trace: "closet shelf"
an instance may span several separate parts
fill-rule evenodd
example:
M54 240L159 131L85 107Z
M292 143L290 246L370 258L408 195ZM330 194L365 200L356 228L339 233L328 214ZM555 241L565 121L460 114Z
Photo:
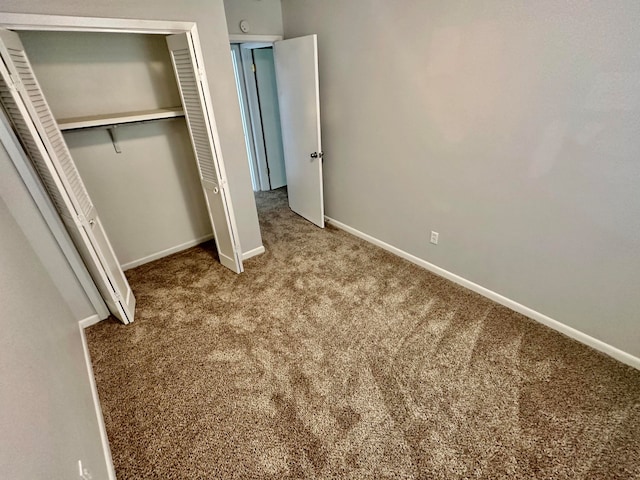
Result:
M138 122L171 118L184 116L184 110L180 107L166 108L150 110L118 113L114 114L99 115L58 119L57 121L59 128L63 131L87 128L106 127L111 127L123 124Z

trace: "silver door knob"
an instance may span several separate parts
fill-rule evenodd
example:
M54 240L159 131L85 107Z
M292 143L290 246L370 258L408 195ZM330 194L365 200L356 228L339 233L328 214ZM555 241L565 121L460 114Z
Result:
M323 158L323 152L314 152L310 154L310 157L314 159L319 158Z

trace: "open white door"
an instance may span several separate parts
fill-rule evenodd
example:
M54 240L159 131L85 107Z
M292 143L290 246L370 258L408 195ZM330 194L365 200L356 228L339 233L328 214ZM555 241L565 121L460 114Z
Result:
M166 37L181 97L204 192L220 260L223 265L237 273L243 272L240 248L234 216L223 163L216 148L217 136L209 92L203 67L194 47L194 43L190 33L182 33Z
M274 55L284 152L289 203L292 210L318 226L324 227L324 211L321 138L320 126L319 87L318 68L317 35L302 37L274 42Z
M102 296L112 314L126 324L133 322L135 309L135 298L110 244L96 211L82 181L62 135L39 86L18 35L11 31L0 29L0 100L17 133L26 152L30 157Z

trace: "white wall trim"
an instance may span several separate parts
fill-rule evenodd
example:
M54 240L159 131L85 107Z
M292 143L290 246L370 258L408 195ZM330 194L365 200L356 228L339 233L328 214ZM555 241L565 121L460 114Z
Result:
M251 43L255 42L262 43L271 43L283 40L283 35L268 35L236 34L229 34L229 43Z
M265 252L265 248L264 246L260 246L258 247L243 253L242 256L242 260L244 261L248 259L261 254Z
M128 270L164 257L187 249L214 238L214 234L209 234L181 244L155 253L130 262L121 265L122 270Z
M96 314L95 314L81 320L78 322L81 329L82 330L87 328L100 322L103 318Z
M496 302L528 317L597 350L610 356L621 362L640 370L640 358L634 356L606 343L521 304L473 282L437 266L374 237L327 216L324 217L327 223L367 241L411 262Z
M84 355L91 389L94 406L100 434L104 457L108 474L108 480L116 480L115 470L113 462L105 426L95 380L88 346L83 324L92 324L93 317L99 318L95 315L79 322L79 327Z

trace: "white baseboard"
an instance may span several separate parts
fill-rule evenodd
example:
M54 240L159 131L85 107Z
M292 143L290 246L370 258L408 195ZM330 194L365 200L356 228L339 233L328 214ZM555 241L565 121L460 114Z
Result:
M209 234L184 243L141 258L121 265L121 268L125 271L150 262L181 251L187 249L214 238L213 234Z
M91 325L96 322L94 317L100 320L98 316L95 315L79 322L79 328L86 365L97 420L100 434L104 457L108 474L108 480L116 480L115 470L109 444L98 394L86 337L83 325Z
M329 217L325 217L327 223L367 241L434 273L458 284L549 327L614 358L621 362L640 370L640 358L634 356L602 341L588 335L506 297L428 262L411 254L347 225Z
M243 261L263 253L265 252L265 247L263 246L259 246L261 247L258 247L243 253L242 255L242 259Z
M81 329L82 330L98 323L105 318L100 318L100 316L96 314L81 320L78 322Z

